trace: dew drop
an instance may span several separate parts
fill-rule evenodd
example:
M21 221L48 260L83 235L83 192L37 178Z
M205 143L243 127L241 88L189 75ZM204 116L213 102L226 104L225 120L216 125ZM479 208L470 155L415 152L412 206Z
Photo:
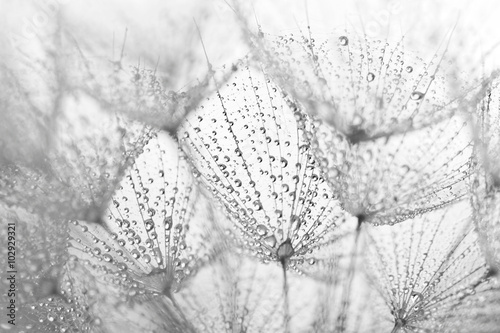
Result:
M406 68L406 72L409 73L413 72L413 67L411 66L407 66Z
M420 100L422 99L424 95L423 93L418 91L414 91L414 93L413 91L410 97L413 100Z
M140 254L138 250L134 249L131 253L133 258L136 259L138 259L140 256Z
M372 82L375 78L375 75L373 73L369 72L367 75L367 80L368 82Z
M172 222L172 217L170 216L166 217L165 216L164 223L165 230L169 231L171 229L173 221Z
M265 244L269 246L269 247L273 247L275 246L277 241L274 235L273 235L266 237L264 240Z
M347 46L349 42L348 38L346 36L343 36L339 37L339 42L341 46Z
M125 263L119 263L118 262L117 267L120 271L125 271L129 268L128 267Z
M145 222L145 227L146 231L150 231L154 228L154 224L153 220L150 219Z
M258 234L261 236L265 236L268 232L268 231L267 227L261 224L259 224L256 229Z

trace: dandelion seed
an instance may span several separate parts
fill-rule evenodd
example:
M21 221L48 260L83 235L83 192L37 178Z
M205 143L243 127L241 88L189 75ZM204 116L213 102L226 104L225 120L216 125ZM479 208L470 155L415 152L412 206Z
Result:
M348 37L344 36L340 36L342 37L339 37L339 42L341 46L347 46L349 42Z
M426 211L432 210L465 197L468 191L467 181L473 171L469 159L472 155L473 141L467 121L463 118L456 116L421 130L352 145L346 137L325 124L319 123L316 129L317 140L313 146L323 169L328 176L327 180L337 191L345 209L355 216L363 216L364 221L379 224L394 224Z
M427 61L404 50L404 38L395 43L383 40L374 40L366 36L344 35L339 37L314 34L308 26L306 31L299 30L297 34L292 34L255 42L257 53L270 75L279 85L302 103L308 113L324 120L353 142L366 141L424 127L448 118L456 112L461 103L469 95L477 91L481 84L476 82L459 85L462 78L457 75L457 70L448 66L446 59L447 44L437 51L431 59Z
M327 244L337 225L342 225L343 213L334 195L321 175L318 164L311 153L311 143L306 129L311 126L307 116L268 79L258 71L248 66L239 66L245 68L234 73L234 77L220 89L216 97L208 100L188 119L179 132L183 145L200 174L200 180L224 206L228 216L246 240L252 240L252 247L246 247L263 260L285 262L292 267L306 259L309 253Z
M7 262L8 256L6 252L2 252L2 267L8 268L8 271L15 271L15 298L18 309L17 327L28 332L90 332L93 315L85 308L91 301L86 297L96 296L90 291L92 287L82 280L75 280L76 274L81 278L83 274L68 257L66 245L66 240L68 236L68 229L64 223L49 220L30 213L21 208L8 208L3 203L0 210L2 222L15 223L15 231L16 257L15 261ZM2 304L8 304L10 297L6 291L1 297ZM2 290L9 290L8 280L2 279ZM82 289L89 291L87 295L82 294ZM7 239L6 234L2 231L1 236ZM95 297L92 302L98 301Z
M393 226L373 227L369 228L370 241L368 247L366 262L369 266L369 271L374 280L375 285L389 306L393 319L394 327L393 332L428 330L435 331L446 325L456 306L475 292L475 288L482 284L488 274L488 269L481 255L476 233L471 222L471 209L467 203L460 203L438 211L424 214L422 218L418 218ZM473 307L469 311L476 311Z
M211 76L207 76L185 91L179 92L166 89L159 73L152 69L148 69L143 66L131 66L127 73L122 73L108 85L112 87L102 86L100 81L96 82L97 87L87 87L85 88L111 111L122 114L155 128L164 130L173 135L184 117L198 105L205 96L211 93L215 88L209 84ZM223 81L231 72L223 67L216 73Z
M198 245L195 249L201 251L204 245L194 242L188 244L189 225L194 213L194 200L198 197L189 166L174 142L164 134L158 134L144 147L144 152L126 172L125 177L113 198L113 203L108 207L104 225L92 225L82 221L74 221L71 230L71 253L101 268L103 272L109 276L112 282L122 287L128 296L155 295L164 295L170 298L181 281L195 272L196 252L190 245ZM123 274L123 279L112 278L114 273Z
M102 112L92 99L82 96L76 97L66 96L61 98L61 112L52 123L51 143L45 154L45 166L30 166L20 163L3 165L0 171L0 181L2 188L0 195L5 202L11 205L26 207L36 213L54 218L80 218L90 221L98 222L98 217L102 212L125 168L141 149L148 135L143 126L126 122L115 117L110 117Z
M24 55L16 66L0 64L2 121L0 127L0 219L17 223L16 249L18 325L9 331L38 332L241 332L368 332L497 332L500 325L500 294L498 254L498 124L498 72L477 81L469 78L478 68L463 66L462 56L448 54L456 40L447 34L433 56L419 55L407 50L406 36L395 42L346 31L322 34L311 27L306 4L307 29L275 35L262 29L259 16L254 9L258 33L251 32L237 0L221 5L243 25L242 37L252 49L243 61L233 50L249 51L227 36L242 30L229 28L222 12L212 15L212 4L184 1L182 11L168 0L165 6L135 6L120 44L105 24L86 26L82 36L82 21L105 15L114 30L124 14L112 3L82 10L79 4L44 4L35 19L55 13L53 22L34 22L33 45L23 45L15 55ZM162 28L173 35L161 40L153 30L159 17ZM385 25L385 17L375 15L365 27L375 22ZM492 50L481 50L481 68ZM144 26L136 19L146 16L149 22ZM271 15L276 22L289 16ZM8 302L6 293L1 295L1 304ZM176 143L161 130L176 137Z
M70 27L66 37L71 41L63 46L77 53L71 59L75 64L71 76L73 85L100 101L110 112L127 116L155 128L165 130L173 135L183 118L196 107L203 98L214 92L215 88L211 83L211 75L218 75L221 81L231 73L230 68L220 67L207 62L207 53L214 57L217 63L229 63L246 52L245 48L238 35L237 29L227 31L227 25L234 18L220 13L215 14L212 6L195 0L186 2L179 6L174 0L160 4L154 9L150 6L140 6L136 10L141 13L148 12L149 19L147 24L134 24L132 29L129 22L123 22L124 36L115 42L115 26L103 28L109 32L100 31L91 38L81 34L77 27L82 23L82 14L86 17L86 11L70 10L65 12L61 19ZM117 23L123 21L123 13L119 13L107 4L99 4L99 15L105 12L107 17L114 17ZM198 24L203 29L208 29L212 33L204 35L201 42ZM152 33L159 26L163 27L161 36L153 37ZM230 44L220 43L220 37L223 33L225 42L232 40L231 47L222 46ZM108 55L102 57L102 45L108 45ZM220 15L226 16L221 25ZM73 3L72 8L79 6Z
M179 131L179 137L183 137L184 147L200 174L200 180L222 205L240 238L235 242L265 262L272 261L279 262L283 270L283 287L285 320L284 331L288 333L290 329L288 276L286 271L290 268L302 273L314 275L318 265L304 265L309 259L320 260L319 256L339 238L337 225L341 226L345 223L344 213L333 193L321 175L318 164L311 153L311 143L306 129L311 127L309 119L292 100L288 99L264 74L246 65L243 71L238 70L227 84L218 91L217 96L202 104L199 109L189 117ZM331 261L331 257L324 256L325 263Z

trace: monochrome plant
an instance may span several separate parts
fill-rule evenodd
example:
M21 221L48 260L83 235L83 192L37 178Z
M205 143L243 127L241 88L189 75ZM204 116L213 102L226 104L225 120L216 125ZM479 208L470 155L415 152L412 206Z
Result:
M406 35L384 37L351 25L340 28L336 24L326 33L315 26L305 5L306 20L277 34L260 21L258 10L242 1L178 3L172 0L146 5L110 3L85 10L80 3L35 7L37 15L51 9L50 19L26 44L16 42L1 62L0 185L1 253L1 332L188 332L342 332L346 333L379 332L500 332L500 327L499 122L500 102L498 70L478 72L478 63L462 69L465 57L453 53L461 32L456 25L440 35L438 47L427 53L411 47ZM89 27L88 36L82 32L100 7L115 20L127 6L138 13L111 38L105 56L101 51L107 37L91 35L112 30L108 23ZM147 19L141 27L140 12L153 21L157 13L172 36L153 45L161 36ZM219 17L232 18L221 25ZM18 62L6 58L18 54ZM227 30L227 40L219 34Z

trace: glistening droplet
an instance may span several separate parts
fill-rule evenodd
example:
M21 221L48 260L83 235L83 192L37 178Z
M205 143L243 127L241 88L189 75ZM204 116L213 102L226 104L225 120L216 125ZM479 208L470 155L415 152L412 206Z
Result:
M340 38L339 36L339 41L340 45L345 46L347 46L349 42L348 38L345 36L341 36Z
M413 100L420 100L422 99L424 95L423 93L418 91L414 91L411 95L410 98Z
M273 235L270 236L265 238L264 240L265 244L269 246L269 247L273 247L275 246L277 241L276 240L275 236Z

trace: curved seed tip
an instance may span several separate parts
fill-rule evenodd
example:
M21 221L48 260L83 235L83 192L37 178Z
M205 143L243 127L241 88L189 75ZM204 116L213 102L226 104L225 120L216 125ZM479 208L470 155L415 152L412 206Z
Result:
M356 216L358 220L358 222L356 230L359 231L361 229L361 225L366 221L367 217L368 216L363 213L361 213L357 215Z

